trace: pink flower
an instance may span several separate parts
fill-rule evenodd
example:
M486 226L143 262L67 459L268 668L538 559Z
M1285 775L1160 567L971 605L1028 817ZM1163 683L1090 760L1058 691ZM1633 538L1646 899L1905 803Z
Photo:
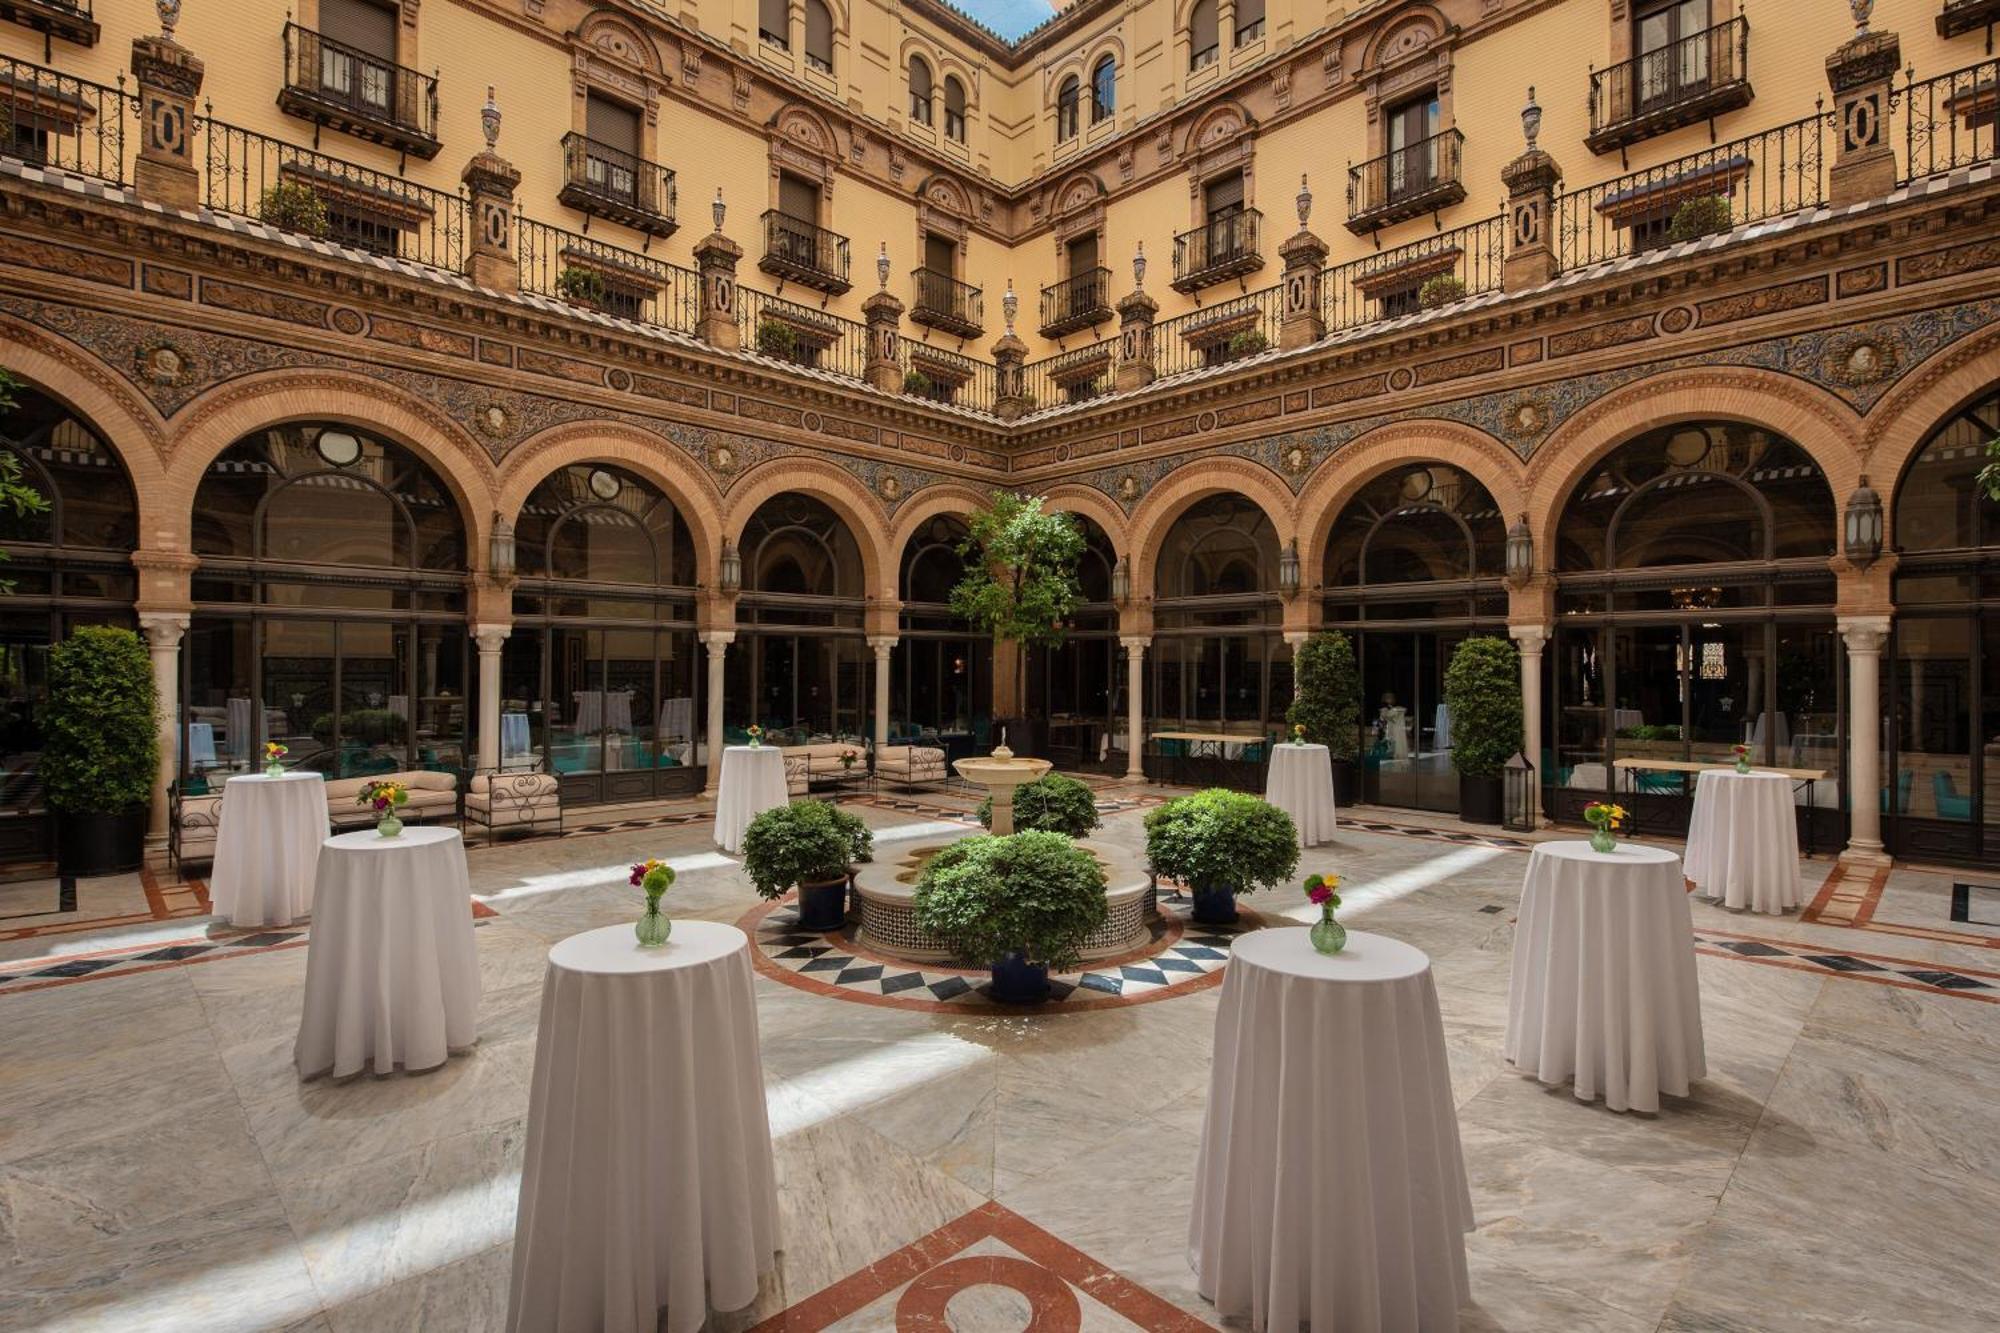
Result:
M1333 889L1322 883L1311 888L1308 892L1309 900L1315 904L1323 904L1333 897Z

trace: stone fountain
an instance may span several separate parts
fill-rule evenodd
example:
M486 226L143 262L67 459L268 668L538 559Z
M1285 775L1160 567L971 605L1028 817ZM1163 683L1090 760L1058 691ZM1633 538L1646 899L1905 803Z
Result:
M964 758L954 761L954 768L965 781L985 787L992 798L991 832L995 837L1014 834L1013 807L1015 789L1041 777L1051 769L1053 763L1045 759L1016 757L1006 743L1006 735L1003 727L1000 744L988 756Z

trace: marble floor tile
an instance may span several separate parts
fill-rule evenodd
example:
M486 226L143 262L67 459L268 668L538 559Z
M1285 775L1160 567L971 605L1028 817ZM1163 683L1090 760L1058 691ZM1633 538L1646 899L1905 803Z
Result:
M332 1333L489 1333L505 1326L512 1243L510 1237L505 1243L431 1270L332 1308L326 1317Z

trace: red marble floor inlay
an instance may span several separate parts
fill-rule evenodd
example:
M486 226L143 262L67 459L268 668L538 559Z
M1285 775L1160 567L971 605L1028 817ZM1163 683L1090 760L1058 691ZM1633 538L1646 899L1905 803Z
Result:
M1205 1333L1211 1327L999 1204L991 1201L756 1325L749 1333L817 1333L905 1287L895 1309L897 1333L933 1333L946 1329L945 1306L954 1295L979 1285L1008 1287L1027 1297L1033 1311L1028 1328L1038 1333L1068 1333L1082 1325L1078 1292L1141 1328L1162 1333ZM1016 1255L966 1255L963 1251L990 1238L1016 1251Z

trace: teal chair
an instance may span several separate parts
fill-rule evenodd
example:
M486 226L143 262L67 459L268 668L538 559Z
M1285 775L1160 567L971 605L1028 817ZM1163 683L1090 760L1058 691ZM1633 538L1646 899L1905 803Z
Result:
M1913 787L1914 777L1914 770L1901 770L1897 778L1895 803L1892 808L1889 791L1885 790L1881 793L1882 813L1907 813Z
M1938 817L1942 819L1964 822L1971 820L1971 795L1959 793L1950 774L1940 770L1933 774L1933 788Z

